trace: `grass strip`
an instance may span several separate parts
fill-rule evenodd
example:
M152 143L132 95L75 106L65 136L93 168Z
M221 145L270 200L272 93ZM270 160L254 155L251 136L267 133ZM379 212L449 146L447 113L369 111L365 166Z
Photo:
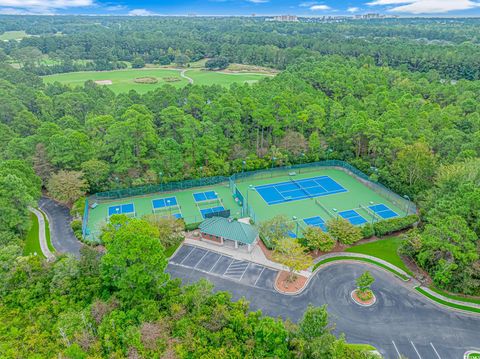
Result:
M359 344L349 343L345 345L352 349L354 349L364 351L374 351L378 349L369 344Z
M41 212L44 219L45 225L45 229L47 245L51 252L54 253L55 251L55 249L52 243L51 242L51 238L49 224L48 218L46 214L41 210L38 210Z
M29 230L25 239L24 255L28 255L36 253L43 258L45 258L42 252L39 241L39 226L38 219L34 213L30 213L31 225Z
M438 298L432 295L421 288L416 286L415 290L432 300L443 305L457 309L476 313L480 313L480 309L478 308L474 308L466 306L448 302Z
M353 257L347 256L340 256L338 257L334 257L325 259L319 262L314 265L313 270L315 270L320 266L326 263L335 261L340 260L353 260L365 262L378 266L390 272L405 281L409 279L408 277L383 264L379 262L366 258Z
M456 300L465 302L470 303L480 304L480 299L471 298L460 296L462 295L457 295L446 292L443 291L432 286L430 286L429 289L445 297Z
M178 243L165 249L164 253L167 258L170 258L174 253L180 245L182 243Z

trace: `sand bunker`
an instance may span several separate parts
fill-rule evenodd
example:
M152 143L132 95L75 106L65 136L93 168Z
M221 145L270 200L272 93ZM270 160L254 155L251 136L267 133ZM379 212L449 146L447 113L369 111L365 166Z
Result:
M93 82L97 83L95 84L102 85L112 85L112 81L110 80L98 80Z

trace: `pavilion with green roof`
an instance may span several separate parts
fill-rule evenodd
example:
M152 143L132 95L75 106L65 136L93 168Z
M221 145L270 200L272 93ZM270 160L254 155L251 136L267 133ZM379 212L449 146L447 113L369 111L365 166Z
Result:
M251 253L259 238L259 233L252 225L228 218L218 217L211 217L202 222L199 227L201 234L201 238L206 241L214 242L221 245L233 245L236 249L246 247L247 251Z

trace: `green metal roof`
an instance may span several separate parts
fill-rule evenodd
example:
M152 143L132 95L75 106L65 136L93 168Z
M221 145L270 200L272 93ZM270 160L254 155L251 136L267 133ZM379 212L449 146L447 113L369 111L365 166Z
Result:
M246 244L252 244L258 236L258 231L252 226L238 221L220 217L213 217L206 220L200 224L199 229L204 233L243 243Z

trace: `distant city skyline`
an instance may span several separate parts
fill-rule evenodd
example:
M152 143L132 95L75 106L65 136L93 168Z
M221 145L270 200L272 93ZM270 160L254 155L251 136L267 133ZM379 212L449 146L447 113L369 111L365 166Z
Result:
M0 14L51 14L120 15L147 16L152 15L221 15L228 16L241 15L246 16L254 14L261 16L288 14L300 16L351 15L373 13L401 16L432 16L439 17L480 16L480 0L342 0L338 1L330 0L321 1L299 0L179 0L162 1L146 0L135 1L131 0L119 1L93 0L0 0Z

